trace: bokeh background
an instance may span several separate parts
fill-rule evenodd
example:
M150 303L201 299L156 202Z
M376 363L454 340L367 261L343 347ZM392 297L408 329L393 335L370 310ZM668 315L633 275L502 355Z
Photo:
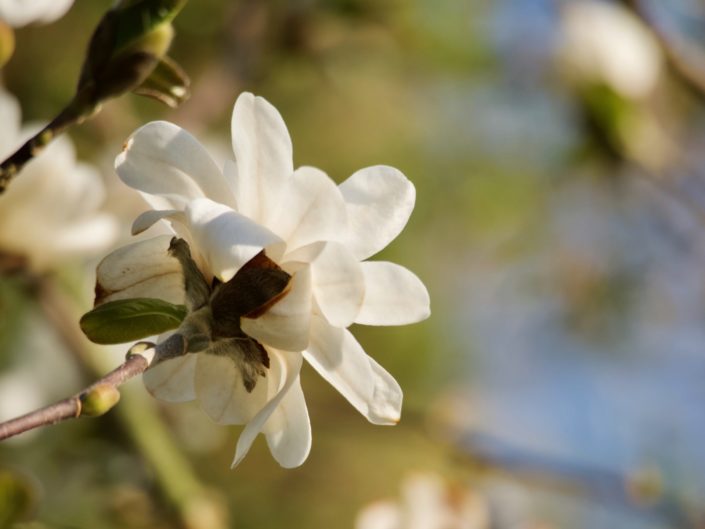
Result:
M190 130L217 154L228 149L230 109L243 89L265 96L281 111L293 138L296 165L317 165L339 182L361 167L382 163L399 167L417 186L417 205L406 231L378 257L405 264L422 278L432 295L432 317L412 327L353 329L366 350L396 377L406 393L402 422L393 428L371 426L308 367L301 374L314 432L312 455L300 469L281 470L261 439L237 470L229 470L238 430L214 425L193 405L163 405L150 398L138 379L127 384L121 403L105 417L64 423L0 444L0 525L32 528L354 528L360 529L549 528L697 528L705 524L705 112L705 7L698 1L420 0L192 0L175 20L176 36L171 53L192 78L192 98L176 110L130 94L111 102L93 119L69 131L79 160L95 165L107 190L104 207L120 224L106 251L129 240L129 222L145 207L114 175L111 162L132 130L152 119L166 119ZM0 280L0 420L72 393L119 362L123 349L92 346L80 336L76 319L89 308L97 254L58 260L39 272L7 265ZM3 86L19 100L25 122L47 122L71 97L91 31L111 1L77 0L66 16L51 24L18 28L15 54L2 71ZM0 212L7 214L24 205L0 199ZM370 503L389 508L370 515Z

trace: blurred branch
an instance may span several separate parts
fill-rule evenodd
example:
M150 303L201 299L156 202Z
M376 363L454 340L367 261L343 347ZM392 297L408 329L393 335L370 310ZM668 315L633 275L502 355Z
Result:
M705 99L705 71L699 68L686 59L682 50L671 39L663 29L658 24L649 10L645 5L644 0L621 0L623 4L633 12L652 32L661 46L668 62L672 70L679 78L695 95L701 99Z
M161 494L174 507L182 526L188 529L224 529L229 527L227 511L218 497L208 488L201 483L182 454L160 416L153 402L144 399L142 395L128 387L121 391L121 405L116 407L114 418L153 471ZM38 295L43 312L56 330L67 349L73 354L76 364L86 377L93 376L103 368L103 362L93 354L80 330L78 323L79 312L69 298L61 292L51 280L40 280Z
M52 425L65 420L85 416L98 416L104 414L118 402L120 395L117 389L120 385L135 376L144 372L150 364L154 356L156 348L143 342L132 347L128 353L124 363L97 381L75 395L53 404L0 424L0 441L5 439L42 426Z
M495 436L479 432L469 432L462 435L456 442L462 453L478 469L492 472L509 474L513 478L519 478L532 484L553 489L563 493L586 494L603 502L632 509L638 512L659 517L681 528L700 528L700 512L693 516L675 498L667 496L663 492L659 475L626 475L589 465L560 459L516 447Z

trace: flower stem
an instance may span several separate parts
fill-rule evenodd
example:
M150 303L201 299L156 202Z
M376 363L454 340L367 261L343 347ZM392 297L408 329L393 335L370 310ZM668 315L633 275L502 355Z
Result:
M0 424L0 441L39 427L54 424L66 420L83 416L98 416L106 412L117 402L117 398L112 398L111 393L115 392L120 385L135 376L144 372L149 366L156 350L152 347L145 347L143 342L131 348L124 363L94 383L73 396L67 398L53 404ZM84 410L84 403L91 401L90 409Z
M35 157L54 139L71 126L82 122L98 110L98 106L89 104L79 95L48 124L36 134L28 140L16 151L0 164L0 195L4 192L12 179L18 174L25 165Z

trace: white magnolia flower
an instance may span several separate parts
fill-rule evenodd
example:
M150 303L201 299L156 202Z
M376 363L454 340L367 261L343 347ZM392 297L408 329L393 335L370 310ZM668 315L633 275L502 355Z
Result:
M135 219L133 233L140 233L162 218L170 221L177 234L185 239L204 280L195 278L202 288L200 304L187 295L187 303L196 315L198 306L206 304L209 324L193 323L210 341L206 352L187 355L158 364L144 374L147 389L158 398L175 402L198 399L204 411L220 424L246 424L238 442L233 466L243 459L258 433L263 432L273 455L283 467L299 466L307 457L311 441L309 418L298 375L304 358L357 409L374 424L395 424L400 418L402 391L392 376L369 356L346 328L353 323L372 325L402 325L422 320L429 316L429 296L422 282L406 268L387 262L365 260L389 244L405 226L415 203L415 188L403 174L392 167L377 166L359 170L338 187L323 171L312 167L293 168L291 139L280 113L264 99L245 92L237 99L232 116L232 143L235 160L226 162L222 172L195 138L172 123L152 122L135 132L116 161L117 172L125 183L141 191L154 209ZM168 235L127 246L106 257L98 268L98 303L123 298L153 296L184 304L182 268L188 267L188 256L180 255L181 264L166 254L177 255ZM246 312L241 306L249 295L257 298L259 288L272 290Z
M25 259L33 269L40 271L54 266L64 259L77 256L95 255L105 250L114 240L117 234L117 223L114 217L98 210L105 197L105 192L100 175L88 165L77 163L73 146L68 137L63 136L54 141L34 159L28 163L0 197L0 257ZM0 155L3 159L21 145L22 141L30 136L30 130L21 129L19 106L14 97L0 90Z
M12 27L20 27L32 23L49 23L54 21L63 16L73 4L74 0L0 0L0 18Z

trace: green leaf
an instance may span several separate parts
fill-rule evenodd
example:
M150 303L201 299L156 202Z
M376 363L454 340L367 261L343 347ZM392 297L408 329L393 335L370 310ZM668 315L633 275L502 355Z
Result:
M134 299L117 300L100 305L84 315L80 321L80 326L85 335L92 341L99 344L117 344L137 340L174 329L180 325L187 313L186 308L182 305L175 305L162 300L150 298L132 298Z

